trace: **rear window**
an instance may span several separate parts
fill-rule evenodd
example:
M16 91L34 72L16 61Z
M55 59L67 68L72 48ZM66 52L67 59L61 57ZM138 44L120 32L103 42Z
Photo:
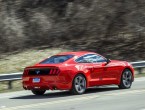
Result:
M68 60L74 56L75 55L55 55L57 56L53 56L39 63L42 64L53 64L62 63Z

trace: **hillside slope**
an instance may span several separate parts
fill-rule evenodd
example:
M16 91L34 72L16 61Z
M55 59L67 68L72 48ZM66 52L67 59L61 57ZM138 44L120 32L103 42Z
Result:
M55 47L69 48L75 50L88 50L95 51L111 58L135 61L145 59L145 11L145 0L0 0L0 53L11 52L16 50L20 51L24 49L36 47L44 45L48 48Z

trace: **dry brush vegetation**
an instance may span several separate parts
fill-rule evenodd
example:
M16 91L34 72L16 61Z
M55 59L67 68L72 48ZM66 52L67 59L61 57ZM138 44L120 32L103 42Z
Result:
M95 51L111 58L127 60L134 61L139 60L143 60L145 57L145 31L145 12L145 0L0 0L0 52L1 54L9 52L17 51L21 52L25 49L37 47L45 45L47 48L56 47L64 48L69 48L72 50L86 50Z

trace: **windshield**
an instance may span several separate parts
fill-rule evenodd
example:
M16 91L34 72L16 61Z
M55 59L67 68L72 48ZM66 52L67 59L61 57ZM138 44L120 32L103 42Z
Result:
M75 55L55 55L57 56L53 56L39 63L42 64L53 64L62 63L68 60L74 56Z

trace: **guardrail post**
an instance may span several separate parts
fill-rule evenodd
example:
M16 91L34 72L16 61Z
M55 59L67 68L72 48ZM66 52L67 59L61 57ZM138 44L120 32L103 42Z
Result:
M138 68L137 71L138 69L138 74L141 74L142 72L142 68Z
M8 89L12 89L12 81L8 81Z

